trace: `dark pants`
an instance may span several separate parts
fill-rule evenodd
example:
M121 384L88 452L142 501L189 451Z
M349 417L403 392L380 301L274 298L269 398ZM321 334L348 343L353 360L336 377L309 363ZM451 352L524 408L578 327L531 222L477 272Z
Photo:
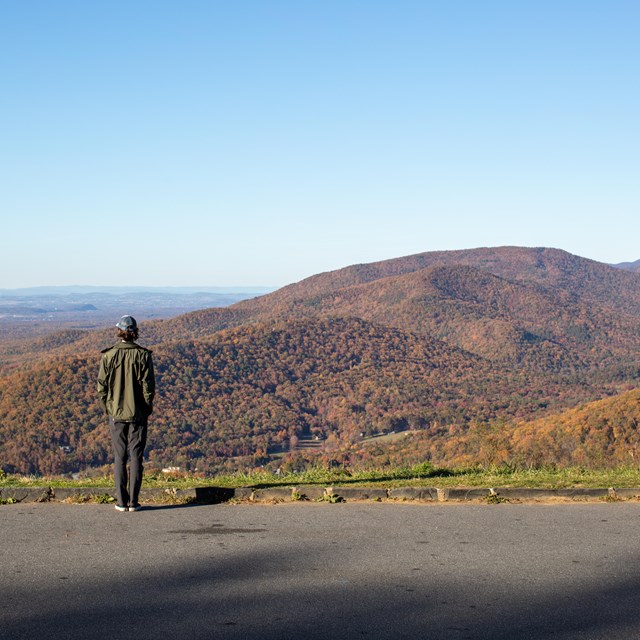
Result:
M114 453L114 476L118 504L122 506L137 506L143 473L143 455L146 444L147 430L147 425L133 422L117 422L110 418L109 421ZM129 460L129 474L127 474L127 460Z

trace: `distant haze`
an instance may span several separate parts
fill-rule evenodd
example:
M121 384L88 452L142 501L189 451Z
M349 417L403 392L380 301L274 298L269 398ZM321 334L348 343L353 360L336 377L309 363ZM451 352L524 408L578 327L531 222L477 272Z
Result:
M0 289L0 296L25 296L83 294L100 293L116 295L128 293L153 293L182 294L215 293L225 294L234 293L247 293L260 294L267 293L276 289L276 287L253 286L238 286L218 287L214 286L188 287L160 287L138 286L87 286L78 285L74 286L52 286L30 287L11 289Z
M113 326L118 318L125 314L134 315L139 322L154 319L169 318L192 311L209 308L228 306L242 300L263 295L272 289L257 287L111 287L72 287L39 287L10 290L0 290L0 338L6 338L10 336L23 338L44 335L60 329L92 329Z

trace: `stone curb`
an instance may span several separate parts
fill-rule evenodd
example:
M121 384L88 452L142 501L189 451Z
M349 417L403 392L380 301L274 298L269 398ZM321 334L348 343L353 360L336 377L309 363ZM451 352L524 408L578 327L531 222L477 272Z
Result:
M439 490L432 488L408 487L400 487L398 488L392 488L388 490L388 498L394 500L401 500L412 501L414 500L434 502L439 500Z
M28 502L46 502L50 500L52 495L52 491L50 487L0 487L0 500L5 501Z
M250 498L251 501L288 501L292 499L293 491L293 487L272 487L270 488L262 488L254 490Z
M198 487L187 489L165 488L143 488L140 497L142 503L157 502L194 502L204 504L216 504L234 501L267 502L318 501L340 502L353 501L406 501L429 502L467 502L471 501L510 502L540 501L557 498L578 501L583 500L617 500L640 499L640 488L615 489L611 488L538 489L534 488L462 488L398 487L394 488L305 485L293 486L224 488L220 487ZM115 490L111 488L80 487L66 488L40 487L0 487L0 502L90 501L108 496L115 499Z
M293 487L294 499L313 501L322 500L326 494L326 490L325 487L316 485L302 485L300 486ZM298 496L295 496L296 492Z
M327 496L336 496L341 498L346 501L353 500L372 500L379 501L388 498L388 489L381 488L361 487L327 487L325 491Z

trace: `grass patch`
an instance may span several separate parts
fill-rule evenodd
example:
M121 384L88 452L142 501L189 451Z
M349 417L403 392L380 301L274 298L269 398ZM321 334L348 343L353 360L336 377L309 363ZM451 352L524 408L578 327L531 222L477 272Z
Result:
M163 474L145 474L143 486L147 488L182 489L211 486L229 488L246 487L264 488L293 485L354 486L370 486L383 485L390 488L402 486L415 487L455 488L497 487L556 489L567 488L600 488L604 487L631 488L640 487L640 468L628 466L614 469L554 468L520 469L504 466L492 468L479 467L455 469L435 467L428 462L410 467L354 470L342 469L312 469L297 473L285 473L278 476L268 471L229 474L205 478L186 475L168 478ZM75 480L59 477L22 476L4 473L0 478L0 487L34 487L49 486L54 488L75 487L98 490L113 487L113 477L108 475L95 478L83 478Z

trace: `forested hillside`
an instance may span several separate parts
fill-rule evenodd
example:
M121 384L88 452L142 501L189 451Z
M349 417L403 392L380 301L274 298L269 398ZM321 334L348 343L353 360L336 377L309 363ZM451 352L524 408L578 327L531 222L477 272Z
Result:
M467 428L453 427L446 429L434 427L408 433L406 437L389 444L382 444L375 440L363 442L358 446L342 450L337 456L355 466L365 465L405 465L427 460L440 464L460 466L517 466L526 468L559 465L595 468L640 464L640 391L635 389L604 400L583 404L574 409L556 413L531 421L519 421L472 423Z
M618 436L602 439L598 425L588 429L581 440L557 412L635 387L640 367L640 275L550 249L508 248L422 254L321 274L269 294L225 308L193 312L174 319L143 323L140 342L154 350L159 392L149 440L149 463L209 471L302 461L295 449L299 438L317 437L322 444L316 456L324 465L336 460L362 463L414 457L445 463L513 459L528 464L577 462L606 464L626 458L638 403L629 402ZM29 341L0 343L0 464L7 470L29 473L61 473L105 464L110 460L108 429L96 402L95 383L100 350L113 341L113 328L95 332L65 331ZM366 444L369 436L392 431L410 431L411 446Z

